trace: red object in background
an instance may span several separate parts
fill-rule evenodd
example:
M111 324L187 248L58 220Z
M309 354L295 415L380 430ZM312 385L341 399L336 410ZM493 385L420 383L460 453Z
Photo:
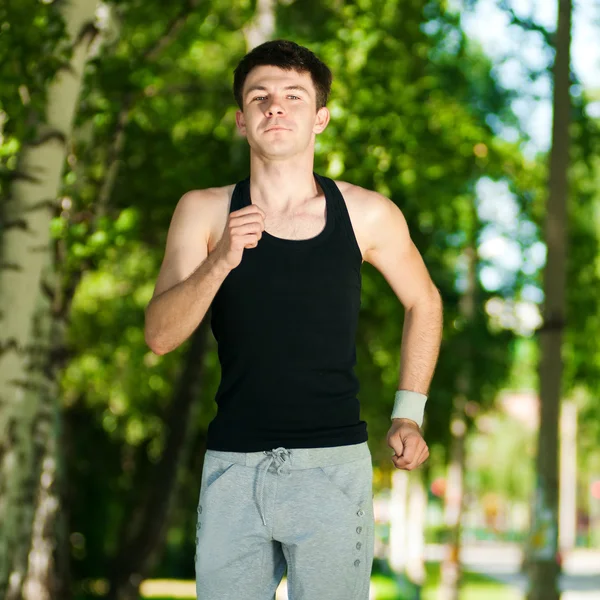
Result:
M592 497L600 500L600 480L597 480L592 483L590 487Z
M446 487L446 482L444 478L437 478L431 482L431 491L435 496L442 497L444 496Z

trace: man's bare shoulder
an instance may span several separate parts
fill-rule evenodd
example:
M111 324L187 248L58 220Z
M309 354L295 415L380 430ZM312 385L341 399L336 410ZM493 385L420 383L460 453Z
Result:
M213 205L218 205L228 201L230 199L236 184L232 184L223 186L191 190L183 194L182 199L185 202L203 208L209 208Z
M334 180L344 198L354 223L354 216L361 223L369 222L378 218L389 206L392 201L388 198L380 193L346 181L342 181Z
M235 184L231 184L223 186L191 190L183 195L180 201L186 205L186 210L203 230L208 244L208 249L210 253L221 237L226 224L232 195L235 188Z
M380 244L381 240L389 238L407 240L409 239L409 235L404 217L399 207L390 199L381 193L344 181L335 181L345 200L356 237L364 260L371 262L373 250Z
M200 218L202 222L208 225L213 225L215 219L220 219L223 214L227 214L232 195L235 188L235 184L230 185L200 189L194 189L184 193L179 201L186 214Z

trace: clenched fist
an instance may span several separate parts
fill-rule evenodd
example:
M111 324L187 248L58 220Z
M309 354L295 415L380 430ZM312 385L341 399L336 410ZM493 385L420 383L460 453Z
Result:
M224 230L223 235L216 246L214 251L224 262L231 270L237 267L241 262L244 249L256 247L260 239L265 228L264 224L265 214L263 210L254 204L250 205L229 214L228 220Z
M429 456L429 449L423 438L419 427L416 422L406 419L394 419L391 427L387 435L387 443L395 452L392 461L398 469L413 470L422 464Z

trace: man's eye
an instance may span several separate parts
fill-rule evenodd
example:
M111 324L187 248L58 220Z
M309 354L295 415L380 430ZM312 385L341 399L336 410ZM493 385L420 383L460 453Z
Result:
M261 96L259 97L254 97L253 100L258 100L260 101L267 98L265 96ZM300 97L293 95L289 95L288 98L298 99L302 99Z

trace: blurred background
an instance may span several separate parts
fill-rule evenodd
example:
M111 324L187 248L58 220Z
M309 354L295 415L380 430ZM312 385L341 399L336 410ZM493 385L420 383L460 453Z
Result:
M445 303L445 326L440 359L430 393L424 430L432 454L423 467L411 473L395 469L385 440L398 377L403 308L381 275L365 263L357 348L362 418L367 421L374 468L376 540L370 599L592 600L600 598L600 4L597 0L170 0L3 0L0 9L0 598L15 600L113 600L194 598L194 549L197 505L207 426L215 414L214 396L221 374L207 318L190 339L173 353L157 356L144 344L144 310L151 298L175 202L188 190L229 184L248 176L248 146L235 130L232 71L244 54L262 41L283 37L309 47L332 68L331 124L317 139L315 171L382 192L399 205ZM276 600L287 598L284 578Z

